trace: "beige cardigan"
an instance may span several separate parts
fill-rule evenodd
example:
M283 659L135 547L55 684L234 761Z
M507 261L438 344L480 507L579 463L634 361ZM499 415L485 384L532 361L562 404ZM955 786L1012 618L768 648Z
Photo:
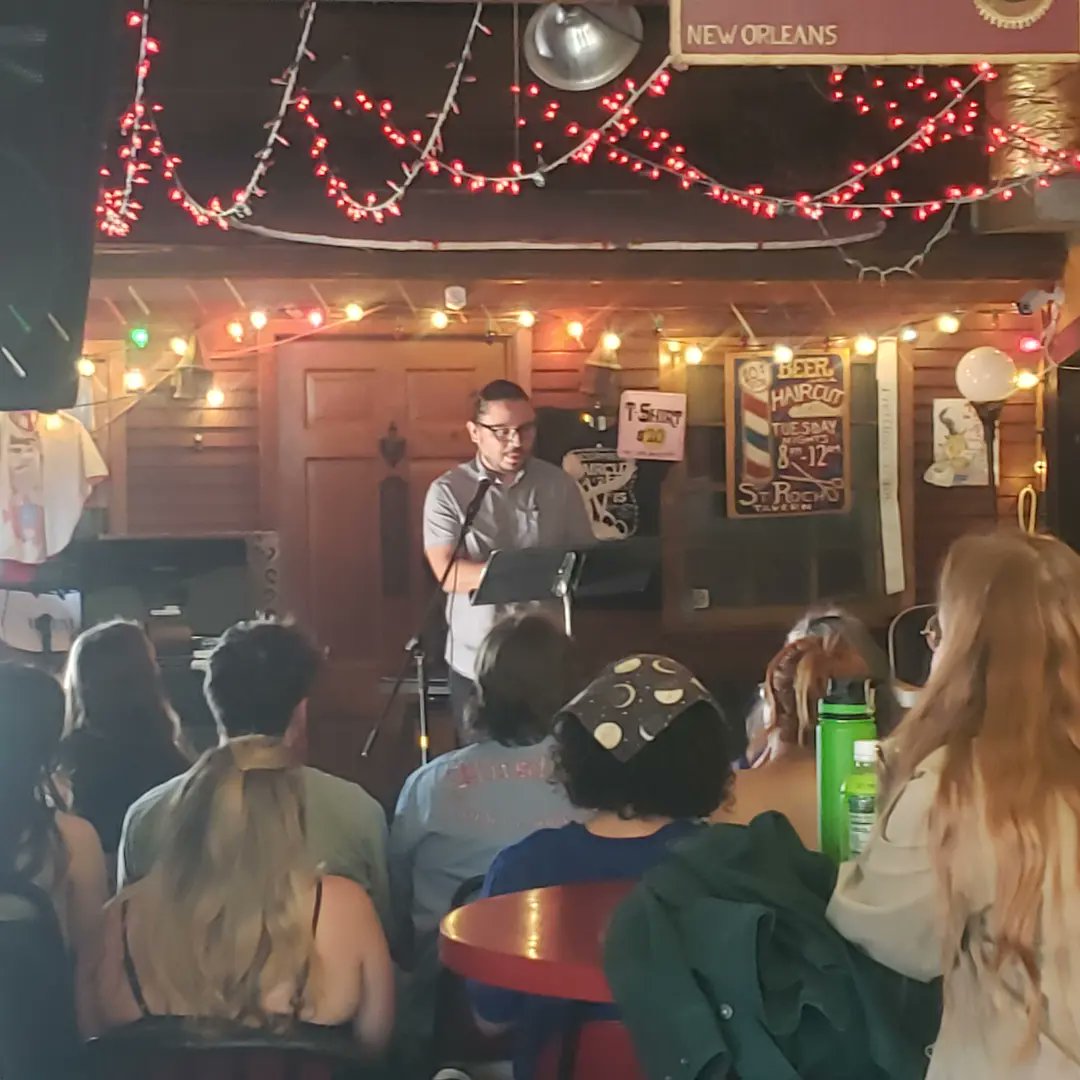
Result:
M955 868L958 886L969 902L968 930L958 963L946 977L946 1006L940 1033L933 1050L927 1080L1078 1080L1080 1076L1080 892L1067 888L1056 942L1043 941L1041 979L1046 1006L1035 1052L1017 1060L1027 1026L1021 997L985 974L991 947L985 931L985 916L994 892L994 864L989 838L977 833L961 849L962 864ZM828 911L829 921L846 937L882 963L904 974L927 982L942 973L942 916L937 881L928 850L928 822L945 758L942 750L927 759L882 819L859 861L843 864ZM1061 805L1062 865L1048 868L1048 880L1064 866L1078 867L1076 817Z

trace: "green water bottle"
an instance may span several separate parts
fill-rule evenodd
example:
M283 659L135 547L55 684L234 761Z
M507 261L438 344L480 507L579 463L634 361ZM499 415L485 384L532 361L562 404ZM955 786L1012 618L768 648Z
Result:
M819 721L817 733L817 758L819 837L821 850L836 862L841 862L849 856L849 828L848 809L843 787L854 766L854 744L859 741L876 740L877 732L874 714L874 693L870 680L852 679L832 679L819 705Z
M878 805L878 742L874 740L860 740L855 742L853 747L854 763L853 769L843 784L843 792L847 808L849 825L848 858L854 858L862 853L876 822Z

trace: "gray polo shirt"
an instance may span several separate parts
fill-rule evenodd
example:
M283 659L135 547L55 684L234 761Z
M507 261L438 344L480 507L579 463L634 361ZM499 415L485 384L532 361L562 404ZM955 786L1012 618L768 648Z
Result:
M465 554L472 561L483 562L496 550L580 545L585 547L594 541L589 515L577 482L559 467L533 458L511 482L497 482L489 488L466 539ZM455 544L467 509L486 470L475 460L456 466L435 480L427 492L424 509L424 548ZM465 594L447 594L447 661L454 670L470 679L474 678L477 649L492 626L508 609L491 605L473 606Z

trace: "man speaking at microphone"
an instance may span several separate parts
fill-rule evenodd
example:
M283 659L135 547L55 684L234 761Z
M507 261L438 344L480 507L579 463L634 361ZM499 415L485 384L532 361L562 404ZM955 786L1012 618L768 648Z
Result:
M526 392L514 382L496 379L478 392L467 432L477 451L475 458L449 470L434 481L427 493L424 508L424 550L434 575L441 581L454 556L466 517L476 499L475 516L465 534L464 545L446 581L448 638L446 651L452 709L460 733L466 704L473 688L477 650L493 624L507 610L493 605L472 606L467 595L478 587L486 560L494 551L540 547L584 547L594 542L590 518L576 481L559 467L532 457L536 436L536 414Z

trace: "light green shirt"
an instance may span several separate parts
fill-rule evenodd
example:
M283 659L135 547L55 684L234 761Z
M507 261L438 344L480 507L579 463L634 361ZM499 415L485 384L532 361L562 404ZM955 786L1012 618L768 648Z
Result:
M349 878L367 889L385 927L389 925L389 891L386 852L388 827L385 814L380 804L359 785L304 765L302 769L305 790L307 831L310 850L322 873ZM188 774L182 774L149 791L131 806L125 818L118 854L118 887L122 888L146 875L160 849L163 831L173 799L182 787Z

